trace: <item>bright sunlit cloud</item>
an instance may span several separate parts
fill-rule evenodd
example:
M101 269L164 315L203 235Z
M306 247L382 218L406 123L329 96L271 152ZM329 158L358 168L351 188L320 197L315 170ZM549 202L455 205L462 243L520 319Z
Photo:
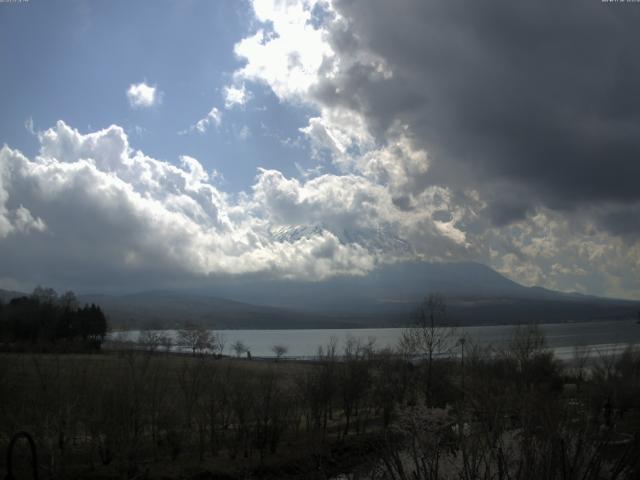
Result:
M247 101L251 98L251 94L247 91L244 84L239 85L241 86L229 86L225 87L223 92L224 98L225 108L230 109L236 106L241 106L245 105Z
M155 86L151 86L144 82L136 84L131 84L126 93L130 105L134 108L147 108L156 105L160 102L160 95Z

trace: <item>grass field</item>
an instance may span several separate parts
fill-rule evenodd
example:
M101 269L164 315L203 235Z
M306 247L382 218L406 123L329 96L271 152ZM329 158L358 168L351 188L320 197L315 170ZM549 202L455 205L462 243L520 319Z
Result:
M37 443L39 478L64 479L331 479L343 474L350 479L373 479L500 478L499 472L509 472L509 479L530 480L541 478L635 478L640 472L640 352L631 347L618 357L608 357L587 368L577 360L563 366L539 340L526 337L514 340L511 349L497 356L468 345L464 362L457 358L412 363L390 351L375 351L362 344L348 345L338 358L334 351L312 362L250 360L128 350L89 354L0 353L0 447L4 452L13 433L27 431ZM16 469L28 479L29 457L25 443L15 450ZM0 456L0 473L7 467L4 454Z
M27 431L35 438L42 470L58 478L134 478L138 475L151 478L185 478L206 471L241 479L251 472L273 473L273 477L310 478L309 470L323 469L349 467L358 457L341 458L341 451L362 447L363 436L343 435L344 420L336 403L330 414L332 418L320 434L303 410L299 391L305 380L317 375L322 366L310 362L262 361L169 354L152 354L128 351L103 354L0 354L0 446L4 451L13 432ZM361 413L362 420L371 423L374 415L365 419ZM27 450L21 447L19 457Z

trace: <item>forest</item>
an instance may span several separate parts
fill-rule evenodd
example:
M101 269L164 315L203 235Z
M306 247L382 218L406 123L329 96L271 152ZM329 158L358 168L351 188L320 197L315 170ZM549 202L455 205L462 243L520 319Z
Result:
M6 305L0 300L0 350L81 351L95 350L99 349L107 334L107 320L100 307L95 304L80 306L73 291L69 291L60 296L51 288L37 287L31 295L12 298Z

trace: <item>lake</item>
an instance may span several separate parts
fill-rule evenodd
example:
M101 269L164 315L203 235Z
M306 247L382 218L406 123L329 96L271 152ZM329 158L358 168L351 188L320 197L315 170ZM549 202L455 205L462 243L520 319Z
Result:
M228 330L212 331L223 336L225 343L225 354L231 354L231 344L239 340L249 349L253 357L275 357L271 350L274 345L284 345L288 349L286 357L299 358L307 358L316 355L319 346L327 345L333 336L338 339L338 352L350 336L366 341L372 338L378 348L396 346L403 329L395 328L366 328L359 329L242 330ZM640 325L633 320L551 324L540 324L546 336L548 347L552 349L558 358L571 360L577 347L588 347L592 355L612 353L622 351L629 343L640 343ZM515 326L510 325L490 326L460 327L455 334L461 337L464 333L473 342L483 346L504 347L508 345ZM114 332L120 339L136 341L140 331ZM175 330L163 331L175 339L178 335Z

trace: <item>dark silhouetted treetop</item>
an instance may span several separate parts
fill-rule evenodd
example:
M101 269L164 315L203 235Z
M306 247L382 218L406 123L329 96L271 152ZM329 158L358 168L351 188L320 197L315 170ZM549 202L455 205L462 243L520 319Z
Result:
M65 340L81 341L92 348L99 348L106 335L107 329L107 320L99 306L93 304L80 307L74 293L69 291L59 297L53 289L38 286L30 296L24 296L11 299L9 303L0 307L0 339L3 343L26 342L49 342L54 343Z

